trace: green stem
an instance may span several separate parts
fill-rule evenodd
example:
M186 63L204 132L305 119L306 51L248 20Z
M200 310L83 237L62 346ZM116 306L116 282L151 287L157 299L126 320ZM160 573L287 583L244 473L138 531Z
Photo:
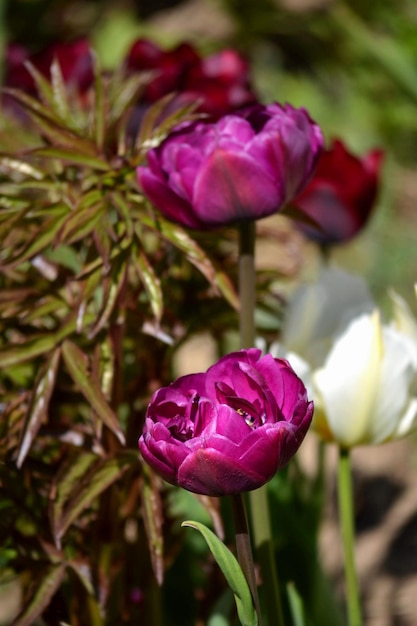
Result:
M361 612L359 588L354 555L355 541L354 522L352 481L350 453L348 449L339 448L338 475L338 491L339 513L344 554L344 560L346 588L348 620L349 626L362 626L363 622Z
M232 496L233 513L234 517L237 554L239 563L246 578L251 591L258 617L258 625L262 626L262 619L257 588L254 564L245 506L243 494Z
M249 493L250 507L255 549L261 566L263 594L268 622L271 626L283 626L283 617L280 594L271 529L269 505L266 486ZM240 325L240 340L241 348L253 347L255 340L255 325L254 320L256 287L254 254L255 250L255 223L250 221L241 223L240 230L239 265Z
M240 227L239 258L239 285L240 307L239 318L240 340L241 348L248 348L253 347L255 340L255 325L254 321L255 299L256 288L254 255L255 247L255 223L251 221L247 222L243 222Z

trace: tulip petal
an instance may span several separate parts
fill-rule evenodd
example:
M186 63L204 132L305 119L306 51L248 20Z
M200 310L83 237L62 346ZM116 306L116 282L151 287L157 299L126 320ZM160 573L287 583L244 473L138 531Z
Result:
M254 159L244 153L232 153L222 149L216 149L205 161L196 178L194 189L193 203L198 219L209 224L223 224L239 220L250 219L257 219L268 215L279 208L282 203L284 196L281 186L271 178Z
M371 316L364 315L353 321L335 343L322 369L316 372L314 380L322 399L329 426L334 435L335 440L347 447L360 444L369 441L369 416L373 413L379 386L381 357L383 348L382 341L382 331L378 313Z

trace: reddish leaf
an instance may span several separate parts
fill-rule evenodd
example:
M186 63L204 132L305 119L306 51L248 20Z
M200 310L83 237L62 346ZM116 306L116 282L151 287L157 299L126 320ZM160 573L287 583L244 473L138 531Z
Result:
M26 602L26 606L13 622L11 626L31 626L42 613L49 604L52 598L62 582L66 567L65 563L49 565L46 570L35 582L30 599Z
M52 354L45 365L36 383L32 393L31 401L22 432L18 450L17 465L20 468L41 425L47 420L50 399L54 389L60 357L60 350L58 347Z
M71 341L65 340L62 346L62 354L69 373L72 379L98 416L117 437L122 444L125 445L125 438L116 415L110 407L98 382L88 370L88 360L85 354Z

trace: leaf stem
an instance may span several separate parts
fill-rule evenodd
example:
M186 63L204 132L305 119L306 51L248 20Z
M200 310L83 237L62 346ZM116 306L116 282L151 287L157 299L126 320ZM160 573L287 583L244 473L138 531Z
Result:
M355 563L354 549L355 545L354 528L353 496L350 453L348 449L339 448L338 473L338 494L339 514L341 529L344 554L344 562L346 586L346 592L348 619L349 626L362 626L363 622L361 612L359 587Z

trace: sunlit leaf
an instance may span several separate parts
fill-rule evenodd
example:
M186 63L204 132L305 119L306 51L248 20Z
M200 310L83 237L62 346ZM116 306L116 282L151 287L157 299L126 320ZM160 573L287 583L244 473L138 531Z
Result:
M38 618L49 604L52 598L62 583L64 576L66 567L65 563L51 565L39 576L36 578L30 599L27 602L23 610L13 622L11 626L32 626Z
M161 587L164 577L163 548L163 534L162 529L164 517L163 514L163 507L160 493L153 474L147 467L144 470L144 483L142 495L143 509L143 518L148 539L148 543L151 557L153 572L158 583Z
M50 399L55 386L56 377L60 358L60 352L59 348L54 351L42 370L33 390L30 404L23 428L18 450L17 465L20 468L37 434L41 425L46 421L48 413Z
M98 382L88 370L88 361L86 355L71 341L65 340L62 347L62 354L69 373L71 377L80 391L84 396L98 416L117 437L124 446L125 440L124 435L120 427L118 419L108 403Z
M139 250L135 257L135 265L140 279L145 288L153 313L158 322L161 319L163 310L163 295L159 278L156 275L149 261L142 250Z
M293 583L287 583L287 593L292 619L293 626L306 626L302 599Z
M47 174L31 164L26 160L15 157L11 157L7 155L0 154L0 169L4 169L12 172L16 172L25 176L29 176L37 180L42 180Z
M60 498L60 505L58 513L53 519L53 534L58 545L69 526L77 519L81 512L91 505L95 498L116 481L129 467L138 462L138 454L134 452L124 451L107 460L97 459L96 463L90 466L91 458L86 456L87 470L83 476L79 470L75 471L70 468L72 477L69 481L62 476L59 484L56 485L56 493L59 498L60 484L64 482L66 498Z
M242 626L258 626L258 620L254 606L249 586L238 562L234 555L212 531L202 524L194 521L184 521L181 526L188 526L196 529L202 534L213 556L224 575L230 588L231 588L234 594L239 618Z
M55 58L52 63L50 69L53 100L54 107L56 111L69 127L73 126L72 119L67 98L66 88L60 65L57 59Z

